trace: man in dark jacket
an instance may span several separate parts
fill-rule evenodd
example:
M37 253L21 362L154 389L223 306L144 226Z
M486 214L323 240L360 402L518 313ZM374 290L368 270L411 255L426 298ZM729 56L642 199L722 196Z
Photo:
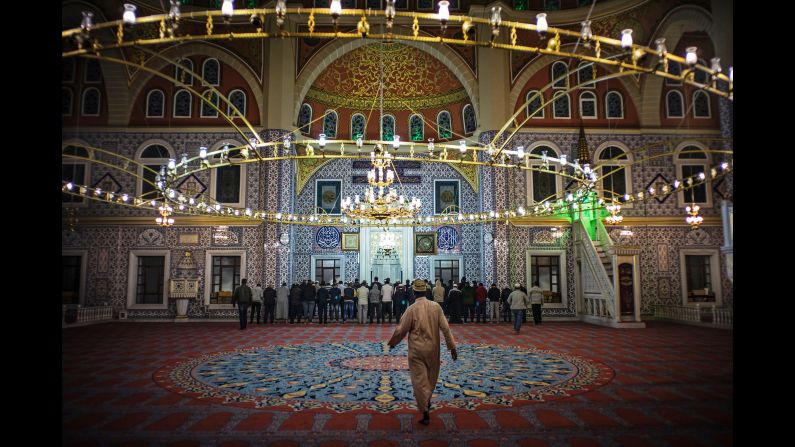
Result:
M239 313L240 325L241 330L245 329L247 325L247 310L252 301L252 290L246 283L248 279L244 278L241 281L241 285L234 290L232 298L232 304L233 306L237 305Z
M406 295L406 290L403 284L398 281L394 292L393 299L393 305L396 316L396 321L399 323L402 315L408 306Z
M453 279L449 279L447 283L447 284L444 285L445 291L445 297L446 299L449 295L450 290L452 290L453 286ZM450 307L450 305L446 300L443 306L443 308L445 315L449 317L451 312Z
M354 304L355 290L352 283L348 283L343 292L343 301L342 322L345 323L346 319L354 319Z
M461 324L462 322L461 318L462 302L462 294L460 290L454 284L451 289L446 300L450 314L450 324Z
M342 302L341 291L339 286L332 286L329 290L329 319L333 319L334 322L339 321L340 311L341 313Z
M489 303L488 316L489 320L493 323L499 323L499 314L500 290L497 286L493 283L488 291L488 299Z
M316 291L314 285L308 280L304 280L304 281L301 287L301 298L303 309L303 315L307 323L311 323L313 318L316 296Z
M316 301L317 303L318 321L319 324L327 324L327 306L329 301L330 293L330 288L324 281L320 283L320 287L317 291L317 296Z
M474 290L467 281L462 281L463 285L461 291L463 299L463 319L465 324L469 318L474 323L474 316L475 292Z
M511 316L510 307L508 301L509 296L512 292L510 288L506 287L501 290L501 298L500 298L502 309L503 318L503 322L511 322Z
M263 321L266 325L270 318L270 322L272 325L275 321L275 315L276 299L277 293L275 289L272 284L269 284L263 293L263 301L265 312Z
M410 282L410 280L406 280L406 297L407 305L409 306L415 302L415 296L413 288Z
M301 297L302 293L301 287L297 284L294 283L291 288L289 298L289 304L290 308L289 319L290 324L293 324L295 319L297 318L299 324L301 322L302 312L303 314Z
M478 283L475 292L475 299L476 303L475 307L476 313L476 321L479 322L486 323L486 312L487 296L488 292L482 283ZM474 286L474 280L473 283Z

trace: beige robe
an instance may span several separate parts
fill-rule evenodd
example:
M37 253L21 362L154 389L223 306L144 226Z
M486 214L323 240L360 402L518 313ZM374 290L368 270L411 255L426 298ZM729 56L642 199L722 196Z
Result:
M447 321L439 304L423 297L417 299L404 313L397 328L388 343L393 346L397 345L408 333L408 359L413 389L419 411L426 411L438 379L440 368L440 339L439 330L443 333L448 350L453 350L456 346Z

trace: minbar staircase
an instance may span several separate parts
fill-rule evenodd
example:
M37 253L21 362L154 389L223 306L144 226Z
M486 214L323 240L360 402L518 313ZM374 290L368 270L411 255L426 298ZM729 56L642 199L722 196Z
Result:
M607 253L602 241L594 241L594 247L608 277L612 283L614 281L613 274L613 264L611 258Z

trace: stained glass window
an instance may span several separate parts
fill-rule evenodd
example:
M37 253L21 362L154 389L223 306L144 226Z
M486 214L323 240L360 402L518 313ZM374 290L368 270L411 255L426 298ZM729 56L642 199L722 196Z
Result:
M218 111L205 101L202 99L201 117L218 117ZM211 103L217 107L219 103L219 99L218 94L210 90L208 90L203 93L204 97L210 100Z
M452 138L452 132L451 117L449 111L441 111L437 116L437 124L439 136L440 139L447 139Z
M365 134L366 124L366 119L364 115L359 113L355 113L357 114L352 115L351 122L351 139L356 139L360 137L364 138Z
M607 118L623 118L623 102L621 94L617 92L609 92L606 97Z
M476 118L473 106L471 104L467 104L463 109L463 117L465 134L471 134L476 130L477 126Z
M245 93L241 90L234 90L229 94L228 98L231 104L235 106L240 112L241 116L246 116L246 97ZM228 115L233 116L233 110L230 105L228 108Z
M666 97L666 101L667 117L684 117L683 104L683 97L679 91L673 90L667 93Z
M694 106L693 104L694 112L694 116L700 118L710 118L710 107L709 98L707 94L703 91L696 91L693 96Z
M308 135L310 132L311 123L312 119L313 111L309 104L304 103L301 107L299 112L298 121L298 125L300 129L301 133Z
M570 118L570 99L568 94L560 93L555 95L555 99L553 103L553 114L554 118Z
M539 92L535 90L532 90L527 93L526 97L526 101L531 100L527 105L527 115L530 116L532 115L534 111L539 110L532 118L544 118L544 109L541 107L543 99L543 94L538 94ZM535 97L535 99L530 99Z
M164 105L164 93L160 90L151 90L147 96L146 115L148 117L163 117Z
M552 77L551 81L560 78L553 86L555 88L566 88L568 85L568 68L565 62L559 61L552 64Z
M336 112L332 110L328 110L325 115L323 122L323 132L327 138L336 138L337 126L338 116Z
M691 188L684 191L684 201L687 203L707 203L706 183L702 183L697 186ZM701 181L696 177L699 173L703 173L706 170L704 165L682 165L682 177L687 178L692 177L694 182Z
M597 118L596 101L596 96L591 92L583 92L580 96L580 113L581 117L586 118Z
M73 98L72 91L68 88L62 88L62 115L67 116L72 114L72 110Z
M100 93L98 89L92 87L85 90L83 94L82 109L82 115L93 116L98 116L100 113Z
M410 141L424 141L424 124L422 116L416 114L411 116L410 121Z
M85 82L89 82L94 83L101 81L101 71L100 64L99 60L93 59L87 59L85 66Z
M382 140L387 141L393 140L395 132L395 120L393 116L389 115L382 116Z
M180 84L189 85L193 85L193 75L185 70L189 70L192 72L194 68L192 60L185 58L178 61L178 66L175 67L175 79L177 79ZM181 69L180 65L185 67L185 69Z
M174 107L174 117L190 117L191 115L192 98L190 93L185 90L180 90L175 94Z
M589 81L592 81L594 72L592 62L585 63L580 63L579 69L577 73L578 79L578 84L582 85L583 84ZM581 88L595 88L595 84L591 83L590 84Z
M204 61L202 71L202 76L207 83L215 86L220 85L220 64L216 59L210 58Z

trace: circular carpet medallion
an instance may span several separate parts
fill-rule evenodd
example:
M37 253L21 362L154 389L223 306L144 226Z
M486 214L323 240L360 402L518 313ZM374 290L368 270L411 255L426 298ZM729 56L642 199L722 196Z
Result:
M297 410L328 408L339 412L364 409L386 412L416 408L408 368L406 342L390 351L384 343L357 342L262 346L210 354L165 366L155 373L155 382L170 390L194 397L219 399L221 403L236 404L258 408L273 407L287 407ZM565 397L585 392L606 384L612 379L613 371L605 365L568 354L529 347L464 343L458 345L458 360L454 361L442 345L442 367L433 398L434 406L473 409L489 406L513 406Z

